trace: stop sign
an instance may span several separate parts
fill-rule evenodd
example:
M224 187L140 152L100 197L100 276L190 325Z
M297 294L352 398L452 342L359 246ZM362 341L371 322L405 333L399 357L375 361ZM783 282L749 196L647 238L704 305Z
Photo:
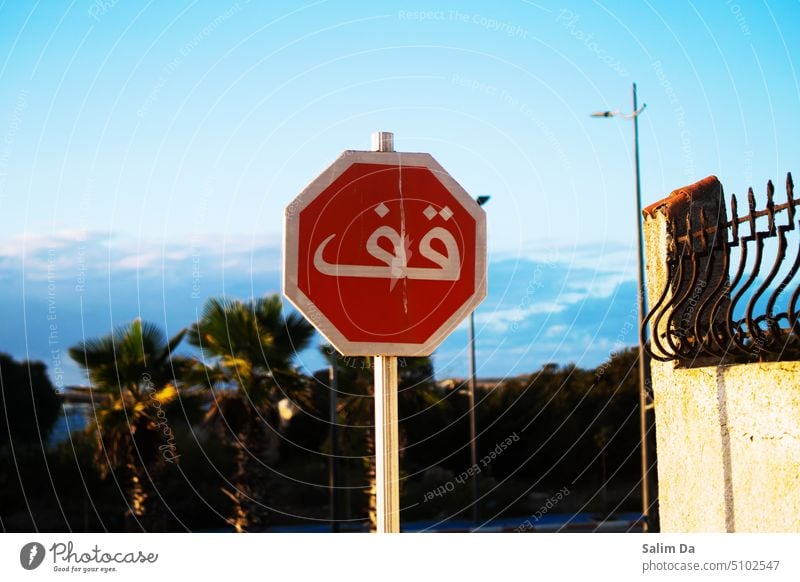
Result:
M380 355L413 356L429 355L454 328L482 301L486 294L486 228L484 211L428 153L346 151L285 209L284 294L341 354L349 355Z

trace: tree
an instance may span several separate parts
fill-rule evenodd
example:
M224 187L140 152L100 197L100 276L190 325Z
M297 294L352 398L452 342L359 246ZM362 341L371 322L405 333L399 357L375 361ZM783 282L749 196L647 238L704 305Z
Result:
M53 426L60 408L59 398L46 373L46 368L43 363L29 361L17 362L7 355L0 352L0 445L8 443L34 443L45 442Z
M156 474L164 462L175 463L179 459L171 426L167 419L167 407L178 400L178 379L186 366L185 360L174 355L174 351L185 335L185 329L168 340L159 328L137 318L130 325L121 327L105 337L85 341L69 349L70 357L87 372L91 386L95 410L94 421L88 428L97 438L96 461L103 477L120 472L125 483L129 517L140 527L147 530L164 526L165 508L157 500Z
M59 516L57 509L43 512L41 498L52 492L48 461L46 451L49 437L61 408L60 400L46 373L44 363L27 361L18 362L7 355L0 352L0 511L3 531L31 531L42 526L42 520L53 516L55 522Z
M225 490L235 506L229 521L238 532L263 529L267 518L268 485L271 475L269 466L277 461L280 424L278 418L278 404L284 397L293 402L307 403L308 380L294 367L294 356L312 341L314 330L298 313L284 315L282 302L277 294L247 302L212 298L206 303L201 318L189 331L189 343L200 348L209 361L197 362L196 372L206 376L201 382L213 393L214 403L205 418L226 438L231 439L236 452L236 469L231 481L233 490Z

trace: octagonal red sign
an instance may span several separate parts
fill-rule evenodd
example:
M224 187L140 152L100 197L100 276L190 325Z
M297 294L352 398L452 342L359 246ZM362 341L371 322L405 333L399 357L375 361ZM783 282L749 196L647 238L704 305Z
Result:
M430 155L415 153L346 151L286 208L284 258L284 294L343 355L385 355L412 356L427 355L484 299L486 292L486 228L484 211Z

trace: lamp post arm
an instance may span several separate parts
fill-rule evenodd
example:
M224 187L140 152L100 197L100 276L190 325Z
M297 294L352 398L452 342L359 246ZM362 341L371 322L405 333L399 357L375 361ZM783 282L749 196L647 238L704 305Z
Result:
M628 120L632 120L637 118L644 110L646 108L646 104L641 104L643 105L632 113L628 114L624 114L620 112L613 112L614 115L621 117Z

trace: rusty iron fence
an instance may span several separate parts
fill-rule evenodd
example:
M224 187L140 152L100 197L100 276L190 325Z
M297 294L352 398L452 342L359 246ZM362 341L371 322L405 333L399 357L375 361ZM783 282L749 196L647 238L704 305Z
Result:
M660 361L673 361L687 367L738 362L800 360L800 281L796 276L800 266L800 224L795 223L799 200L794 198L792 175L787 174L785 201L776 204L772 181L767 186L765 205L759 210L751 187L747 194L747 212L740 216L736 195L731 195L729 220L720 184L715 179L719 196L719 206L688 205L682 214L667 214L667 277L663 288L642 323L641 336L650 357ZM647 342L647 329L653 329Z

